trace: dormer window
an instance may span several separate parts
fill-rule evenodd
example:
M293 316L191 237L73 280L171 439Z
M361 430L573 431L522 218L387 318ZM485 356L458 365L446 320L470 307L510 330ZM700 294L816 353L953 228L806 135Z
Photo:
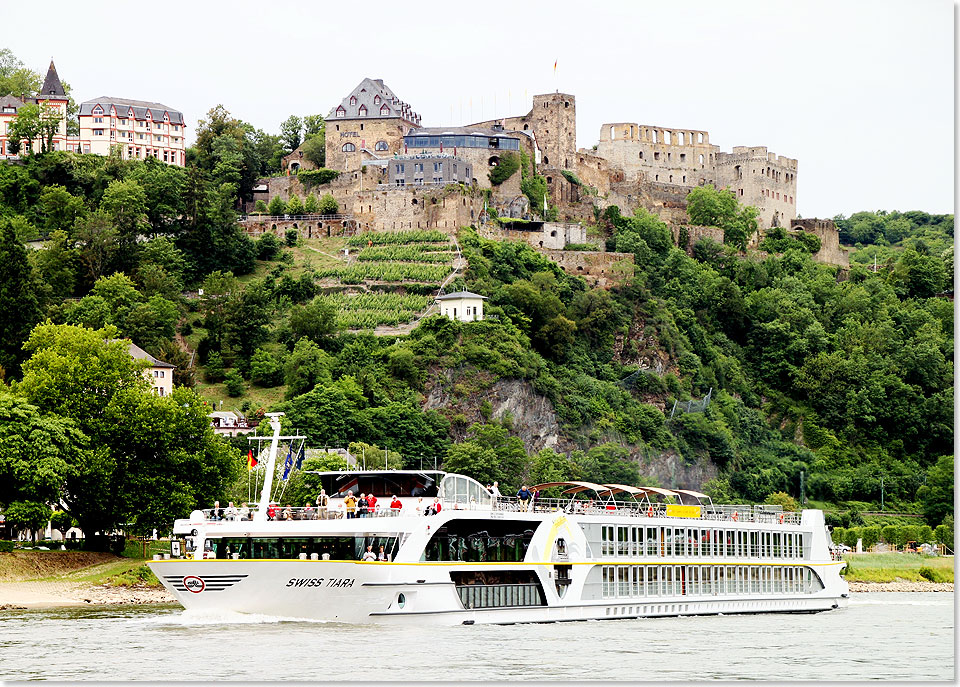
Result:
M390 110L388 106L385 104L381 107L380 112L381 116L387 116L390 114Z
M356 101L357 103L356 97L352 96L351 96L350 100L350 104L351 106L356 105Z
M378 95L376 95L374 100L374 104L380 104L381 102L381 97Z
M341 106L340 105L337 109L336 114L337 117L344 117L345 115L345 109Z
M358 111L358 116L363 117L367 116L367 108L363 105L361 105Z
M93 114L97 115L101 115L103 114L103 110L99 105L94 108L93 113Z

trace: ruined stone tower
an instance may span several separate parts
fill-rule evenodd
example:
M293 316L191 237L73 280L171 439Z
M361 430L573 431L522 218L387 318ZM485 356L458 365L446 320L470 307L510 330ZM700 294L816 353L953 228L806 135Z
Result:
M575 98L572 94L552 93L533 96L533 106L531 116L538 146L541 151L541 165L570 170L575 163L576 147L576 113Z

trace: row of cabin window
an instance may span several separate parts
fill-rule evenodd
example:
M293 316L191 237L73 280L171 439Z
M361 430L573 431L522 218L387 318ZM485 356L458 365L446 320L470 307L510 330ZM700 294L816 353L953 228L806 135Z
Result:
M812 594L824 589L822 582L811 568L795 566L603 566L601 598L634 598L648 596L677 596L684 595L697 596L763 594Z
M403 173L405 170L405 163L395 164L395 173ZM424 172L424 163L414 163L414 172ZM442 171L443 166L441 162L435 162L433 165L433 171ZM453 167L454 174L458 171L456 163Z
M116 119L111 116L110 121L111 126L127 126L129 121L125 118ZM136 124L139 128L149 128L149 122L143 121L137 121ZM93 123L103 123L105 119L101 116L93 117ZM157 121L154 125L155 130L161 130L163 125ZM178 133L181 127L178 125L173 125L173 130Z
M648 556L670 557L675 556L725 557L783 558L803 558L803 533L692 528L648 527L601 525L601 557Z

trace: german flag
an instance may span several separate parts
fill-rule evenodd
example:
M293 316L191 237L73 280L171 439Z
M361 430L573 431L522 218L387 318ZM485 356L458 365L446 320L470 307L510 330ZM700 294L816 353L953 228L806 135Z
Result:
M252 448L248 452L248 471L252 470L252 469L258 465L258 460L253 456Z

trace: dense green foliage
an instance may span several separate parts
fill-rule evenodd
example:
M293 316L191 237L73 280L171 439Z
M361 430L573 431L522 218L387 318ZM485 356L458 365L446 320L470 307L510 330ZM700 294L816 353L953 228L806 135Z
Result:
M520 167L520 159L515 153L507 152L503 152L500 156L499 162L488 174L491 184L498 186L514 175Z
M207 418L208 407L194 392L181 387L163 399L150 392L141 371L144 364L131 358L113 327L97 330L74 326L45 324L34 329L24 347L31 355L23 364L23 380L12 387L0 387L0 486L0 503L9 506L8 512L39 516L31 503L61 503L89 536L108 532L121 525L134 533L148 534L155 528L165 531L172 519L220 495L239 470L240 456L214 435ZM24 519L22 526L34 527Z
M298 179L308 188L313 186L326 184L335 179L340 175L340 171L324 168L320 168L313 170L306 170L302 169L297 172Z

